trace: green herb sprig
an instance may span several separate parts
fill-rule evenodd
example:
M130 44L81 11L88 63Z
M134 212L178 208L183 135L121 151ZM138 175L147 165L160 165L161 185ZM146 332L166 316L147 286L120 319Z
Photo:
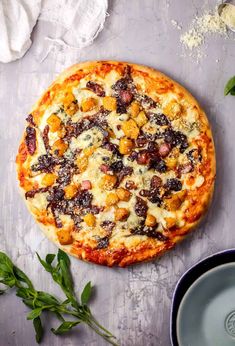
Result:
M37 254L38 259L47 272L49 272L52 278L60 287L66 296L66 300L62 302L52 295L46 292L36 290L27 275L16 266L12 262L8 256L4 253L0 251L0 282L10 288L16 287L16 295L21 298L24 304L28 306L31 310L26 318L33 321L33 325L36 333L35 337L37 342L40 343L42 339L44 331L40 317L43 311L48 311L54 314L61 323L56 329L52 328L51 331L56 335L60 335L69 331L74 327L81 323L85 323L94 331L112 345L117 346L116 338L97 321L93 316L87 304L90 298L92 290L90 281L84 287L79 301L76 296L74 290L74 286L70 270L70 260L66 253L59 249L57 256L54 254L48 254L44 260ZM66 320L64 316L72 316L74 320ZM4 294L6 290L0 290L0 295Z
M224 89L224 94L225 96L229 94L235 96L235 76L233 76L227 83Z

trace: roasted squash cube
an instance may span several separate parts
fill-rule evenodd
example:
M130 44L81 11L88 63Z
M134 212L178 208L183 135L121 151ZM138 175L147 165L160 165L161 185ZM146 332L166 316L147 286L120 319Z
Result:
M119 199L117 194L114 192L110 192L106 197L106 205L108 206L112 206L118 203Z
M112 190L114 187L117 181L117 177L113 175L109 175L108 174L104 175L101 179L100 184L100 188L104 189L105 190Z
M119 145L119 152L124 155L126 155L130 154L134 146L134 144L132 140L126 137L122 137L120 140Z
M116 110L117 102L115 97L107 96L103 98L103 105L105 109L111 111Z
M151 214L147 214L145 221L145 225L148 227L152 227L156 226L157 222L156 217Z
M61 120L56 114L52 114L48 117L47 122L48 126L49 124L50 130L51 132L55 132L59 130L61 126Z
M96 218L93 214L89 213L85 215L83 219L84 221L87 225L87 226L92 227L94 227L96 223Z
M115 221L124 221L129 217L130 213L128 209L124 208L117 208L115 211Z
M71 102L68 106L64 106L64 109L67 114L71 116L75 114L79 109L79 107L77 103L77 101L75 101Z
M78 157L76 160L76 165L78 166L79 170L80 173L84 172L87 168L88 164L88 158L85 156L80 156L82 157Z
M173 100L169 102L163 109L164 114L165 114L172 120L177 119L180 115L182 111L182 106L175 100Z
M176 224L176 219L171 217L166 217L165 220L167 229L169 229L173 228Z
M83 99L81 103L81 107L83 112L85 112L89 111L93 109L97 106L97 100L94 98L90 97L90 98Z
M133 139L137 139L139 134L139 129L136 123L133 119L129 119L129 120L123 122L122 125L122 129L126 137Z
M52 152L59 156L63 156L63 155L66 151L68 148L68 144L61 139L60 139L55 142L54 143L52 146Z
M65 192L65 196L67 199L71 199L72 198L76 195L78 191L78 187L76 185L72 184L65 186L64 190Z
M57 232L57 236L60 244L63 245L68 245L73 243L73 238L70 231L68 230L61 230Z
M49 186L53 185L57 177L55 174L51 173L47 173L47 175L46 173L42 179L42 184L45 186Z
M148 121L148 119L144 111L141 111L138 115L135 120L138 126L141 127L147 123Z
M130 113L133 118L137 117L137 115L138 115L140 111L140 107L139 103L138 103L134 101L133 101L130 106Z
M130 197L131 197L131 193L127 190L123 188L118 188L116 191L118 198L122 201L129 201Z
M171 211L175 211L179 209L182 203L182 201L177 194L175 194L170 197L166 199L165 199L164 203L165 205L167 210Z

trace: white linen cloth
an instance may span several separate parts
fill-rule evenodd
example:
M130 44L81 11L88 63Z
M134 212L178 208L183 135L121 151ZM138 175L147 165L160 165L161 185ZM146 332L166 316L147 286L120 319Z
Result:
M39 16L39 20L50 22L56 26L57 37L51 37L49 32L47 39L58 45L79 49L92 43L95 38L102 29L107 15L108 0L0 0L0 61L6 63L21 58L29 48L32 42L30 36Z

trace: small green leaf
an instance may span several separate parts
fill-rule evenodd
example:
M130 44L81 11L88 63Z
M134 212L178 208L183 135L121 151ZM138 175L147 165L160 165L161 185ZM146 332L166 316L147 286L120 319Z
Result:
M27 316L27 320L32 320L40 316L40 315L42 311L42 307L38 307L40 308L33 309Z
M63 285L66 289L68 291L71 293L73 293L73 283L72 278L69 267L67 265L64 259L60 259L60 262L59 260L62 275L63 279Z
M16 282L16 280L13 275L8 275L10 276L6 276L1 279L0 278L0 283L1 283L7 286L11 287L15 286Z
M91 282L88 282L84 288L82 293L81 296L81 303L84 305L86 305L88 302L90 298L91 294Z
M20 281L25 282L27 284L29 288L34 289L33 285L31 281L24 272L19 269L18 267L14 266L13 265L13 269L15 277Z
M55 304L59 304L59 301L53 296L45 292L38 291L37 294L37 299L45 303L50 305Z
M46 262L50 265L53 261L56 255L54 254L48 254L46 257Z
M45 271L52 273L53 269L53 267L45 261L41 259L41 258L37 252L36 253L36 254L38 258L38 259L43 267L47 270Z
M1 275L5 273L9 273L13 274L13 264L9 257L4 253L2 252L0 252L0 271Z
M235 86L230 92L231 95L235 96Z
M27 288L22 288L24 287L20 288L19 288L16 293L17 296L25 299L31 299L32 297L31 293L30 295L31 291L31 290Z
M224 89L224 94L225 96L229 94L230 93L233 95L235 94L232 94L233 93L235 92L235 76L233 76L227 83Z
M70 264L70 260L69 257L65 252L60 249L58 251L57 258L59 263L61 259L62 260L63 260L67 266L68 268Z
M67 332L80 323L81 322L65 321L56 329L52 328L51 330L55 335L59 335L63 334Z
M34 309L35 305L35 301L34 303L33 299L23 299L23 303L27 306L32 309Z
M35 333L35 338L38 344L39 343L40 343L42 339L43 334L43 330L40 317L35 317L37 318L33 319L33 324L36 334Z

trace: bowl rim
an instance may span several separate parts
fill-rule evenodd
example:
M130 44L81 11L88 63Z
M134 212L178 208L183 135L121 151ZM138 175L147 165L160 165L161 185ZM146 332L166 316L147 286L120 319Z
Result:
M226 268L230 268L230 267L234 269L235 267L235 262L229 262L217 266L205 272L195 280L192 284L188 289L180 302L177 314L176 323L176 333L178 338L179 336L179 316L181 315L182 318L182 310L185 303L188 298L193 290L194 290L196 286L200 285L201 282L206 279L215 273L225 269ZM179 342L181 341L179 340L178 340Z
M194 264L187 269L180 277L177 282L173 292L171 301L170 318L170 341L172 346L179 346L177 335L176 327L177 317L180 304L184 296L192 284L201 276L208 271L219 266L223 264L234 262L235 262L235 258L224 262L225 263L218 264L211 268L206 270L193 281L183 294L179 302L178 307L175 307L177 294L183 281L197 268L201 266L207 262L208 261L215 257L219 257L223 255L230 254L234 254L235 256L235 247L223 250L222 250L207 256Z

